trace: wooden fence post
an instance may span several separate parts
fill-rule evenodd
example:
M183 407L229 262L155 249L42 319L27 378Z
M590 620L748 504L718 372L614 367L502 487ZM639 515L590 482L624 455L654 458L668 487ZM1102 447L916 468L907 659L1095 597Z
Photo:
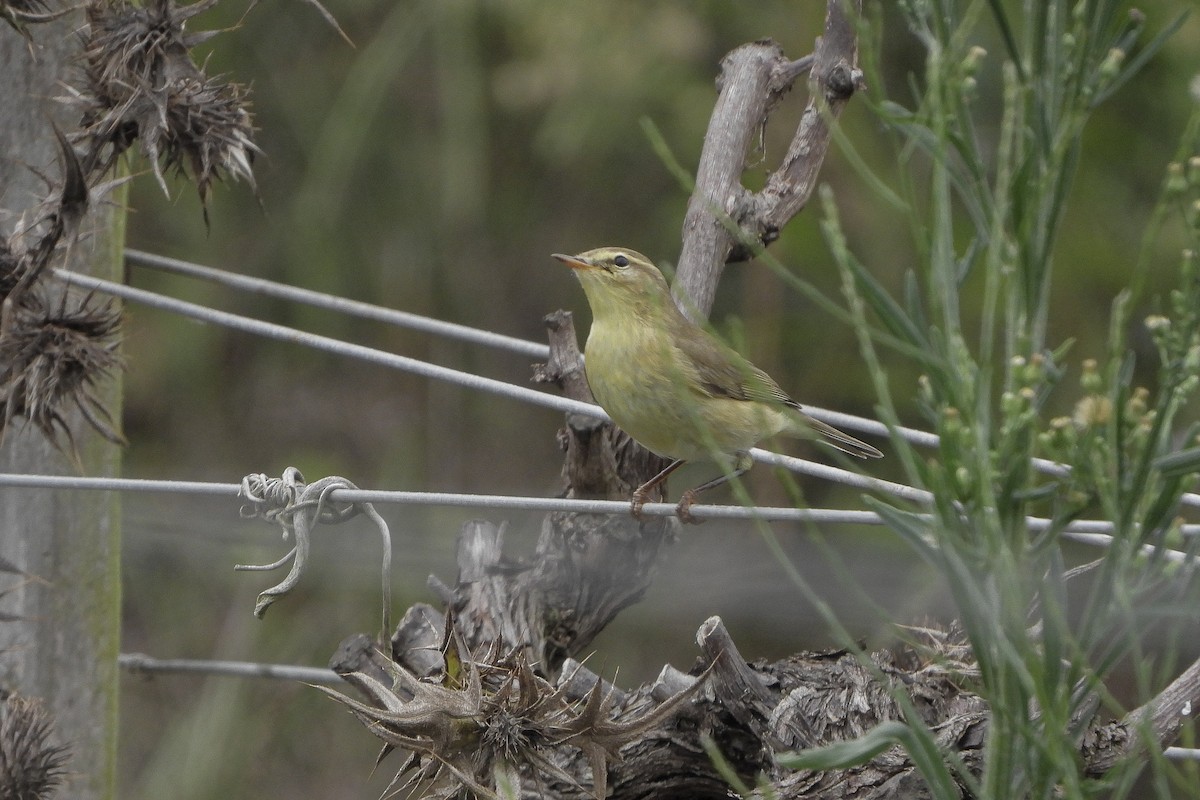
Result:
M54 718L55 739L71 749L60 796L91 800L115 798L118 682L117 660L120 638L120 517L116 493L0 488L0 657L0 692L41 698ZM52 99L64 93L60 81L79 67L77 30L82 22L81 11L54 22L29 27L29 39L0 21L0 160L0 237L10 237L23 211L32 210L51 190L40 175L59 184L63 169L51 121L64 131L76 129L79 116ZM98 435L73 412L66 417L78 448L80 464L56 448L33 426L15 419L0 442L0 472L116 476L120 469L120 448ZM70 269L107 278L121 275L124 211L114 203L95 203L80 226L80 237L71 248ZM115 376L98 387L97 396L119 421L121 381ZM49 276L41 284L52 293L66 290Z

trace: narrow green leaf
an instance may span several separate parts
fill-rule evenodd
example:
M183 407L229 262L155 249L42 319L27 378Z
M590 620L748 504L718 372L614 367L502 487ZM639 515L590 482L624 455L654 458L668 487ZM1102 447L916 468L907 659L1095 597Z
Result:
M493 777L498 800L518 800L521 796L521 781L519 772L513 765L497 758L493 766Z
M920 554L932 563L936 563L937 548L930 535L928 523L922 516L900 510L871 496L864 496L864 502L881 517L886 525L900 535Z
M1178 451L1156 458L1153 463L1153 467L1165 477L1171 478L1192 473L1200 472L1200 447L1193 447Z
M850 140L839 126L833 126L832 133L840 151L857 173L880 198L900 213L911 214L912 210L905 201L890 188L887 183L871 169Z
M738 775L736 771L721 751L712 737L706 734L701 736L701 744L717 772L733 791L743 798L751 796L751 789Z
M1163 29L1143 48L1131 59L1127 62L1124 68L1103 91L1098 92L1092 103L1093 107L1103 102L1119 89L1143 67L1161 48L1165 43L1183 24L1190 14L1190 10L1185 10Z
M896 124L899 124L904 121L912 120L914 116L913 112L900 104L890 100L884 100L878 104L877 108L880 116Z
M844 259L855 277L855 281L867 303L880 319L883 324L894 336L920 348L928 348L928 343L920 329L869 270L865 269L858 259L851 257Z
M881 753L912 738L912 732L908 725L897 721L885 721L857 739L839 742L794 753L779 755L778 762L786 768L820 771L845 769L865 763Z
M922 304L920 284L914 271L910 270L905 273L904 286L905 306L909 317L914 325L921 330L925 330L930 327Z
M689 193L694 189L695 179L691 172L684 168L674 154L658 127L649 117L643 116L639 121L643 131L653 150L670 174L674 176L684 191Z

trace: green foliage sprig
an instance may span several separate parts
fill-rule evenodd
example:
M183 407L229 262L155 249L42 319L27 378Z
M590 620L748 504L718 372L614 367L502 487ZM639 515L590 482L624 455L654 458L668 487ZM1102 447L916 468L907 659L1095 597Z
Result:
M903 358L919 351L918 406L941 439L936 453L923 453L897 436L892 441L909 481L935 493L931 509L871 501L888 524L943 574L979 666L978 691L992 711L985 765L977 790L984 798L1077 796L1128 791L1128 782L1082 774L1078 736L1108 693L1104 681L1124 656L1141 665L1144 625L1180 588L1158 547L1179 545L1180 501L1200 470L1195 426L1184 423L1186 405L1200 379L1199 161L1196 122L1186 132L1182 159L1168 170L1163 201L1186 229L1179 280L1161 312L1145 322L1160 362L1153 388L1131 387L1134 363L1129 314L1140 276L1114 302L1106 359L1081 364L1080 395L1073 416L1046 419L1049 400L1064 391L1071 341L1050 341L1052 267L1071 187L1083 153L1081 135L1094 110L1145 65L1183 20L1181 14L1140 47L1145 17L1114 2L1025 2L1020 17L999 1L969 4L946 1L900 3L906 24L925 49L925 72L909 82L913 105L876 97L872 106L896 137L901 181L884 199L904 209L920 266L907 276L897 297L854 256L845 241L831 192L824 192L824 230L842 274L843 286L885 422L900 423L882 347ZM1113 542L1090 570L1072 572L1058 533L1085 513L1114 523ZM983 136L981 97L984 74L999 88L999 135ZM884 87L876 55L867 52L868 86ZM990 33L1002 42L999 62L977 43ZM946 772L925 762L931 787L947 787ZM1054 459L1068 467L1045 474L1034 468L1038 458ZM1049 529L1032 531L1026 522L1034 514L1051 517ZM1145 692L1153 689L1147 666L1137 674ZM1069 577L1086 572L1086 585L1077 588Z

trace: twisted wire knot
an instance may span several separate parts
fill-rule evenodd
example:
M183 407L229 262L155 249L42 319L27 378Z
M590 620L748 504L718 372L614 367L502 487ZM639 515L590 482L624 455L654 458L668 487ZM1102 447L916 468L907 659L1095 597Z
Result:
M280 478L271 477L263 473L246 475L242 480L239 496L249 501L239 508L239 516L245 519L252 519L256 518L278 523L284 528L285 539L292 527L290 517L294 512L298 496L306 484L302 474L296 467L287 467Z
M292 560L291 570L283 581L259 594L254 613L260 619L270 605L295 587L306 565L310 548L310 533L317 524L340 524L362 513L367 515L380 531L384 548L382 572L383 594L383 637L388 636L390 599L391 543L388 527L370 503L337 503L328 496L336 489L357 490L355 484L339 476L330 476L307 485L301 472L294 467L287 467L278 479L261 473L247 475L242 480L239 495L247 501L238 511L242 518L257 518L276 523L282 528L284 540L294 535L295 544L284 557L270 564L252 565L237 564L234 568L241 571L268 571L277 569Z

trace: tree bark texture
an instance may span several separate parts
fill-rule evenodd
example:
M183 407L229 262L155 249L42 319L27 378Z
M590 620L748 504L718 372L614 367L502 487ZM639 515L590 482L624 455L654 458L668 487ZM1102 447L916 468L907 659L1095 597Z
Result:
M120 591L119 508L115 492L55 492L0 488L0 621L0 691L43 699L54 720L58 740L70 748L64 796L89 800L112 797L115 789ZM74 33L83 18L78 10L54 22L31 27L28 40L6 24L0 24L0 163L0 234L7 239L19 225L36 222L39 203L55 192L40 176L60 186L64 169L51 120L66 131L78 124L62 106L54 102L69 71L77 69L78 41ZM76 412L67 417L80 462L56 447L34 426L15 419L0 441L0 472L118 476L120 448L91 431ZM122 272L123 212L114 204L91 210L79 228L83 235L72 245L70 269L111 279ZM116 416L120 409L120 380L112 378L97 388L96 397ZM61 283L46 280L45 291L65 292Z
M718 84L718 97L705 138L695 184L683 225L683 244L673 291L681 310L694 319L705 317L712 306L720 277L726 263L744 261L775 240L788 221L802 210L815 189L816 180L831 140L831 123L864 81L857 65L857 40L854 17L861 12L861 0L854 2L829 1L824 32L811 57L790 61L774 41L763 40L738 47L723 59ZM810 98L782 163L771 172L761 192L749 192L740 181L750 146L768 122L769 117L806 67L809 72Z

